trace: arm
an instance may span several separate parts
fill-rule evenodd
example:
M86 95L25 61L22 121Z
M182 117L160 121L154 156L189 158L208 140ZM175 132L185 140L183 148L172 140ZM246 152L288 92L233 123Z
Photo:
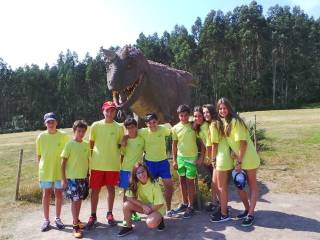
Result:
M152 208L149 206L143 203L135 198L131 197L127 197L127 201L128 201L137 206L141 208L142 208L144 214L151 214L149 213L153 212Z
M200 153L199 157L196 162L197 165L201 165L203 163L205 154L206 148L202 140L200 139L199 138L200 142Z
M126 147L128 142L129 136L128 135L124 135L122 138L120 145L121 143L121 147Z
M239 172L241 169L241 164L243 160L247 147L247 141L245 140L240 140L240 144L239 157L237 160L235 169Z
M62 187L64 190L67 186L67 183L65 171L66 167L66 163L68 159L64 157L62 159L61 165L62 181Z
M172 153L173 163L173 167L176 171L178 169L177 160L177 142L178 144L177 140L173 140L172 143Z
M90 140L89 144L90 142L90 156L92 156L93 149L94 147L95 141L91 140Z
M218 145L217 143L213 143L211 147L211 155L209 155L211 158L212 164L215 165L216 161L216 157L218 149Z
M151 206L152 212L158 211L164 204L160 204L156 205L153 205Z

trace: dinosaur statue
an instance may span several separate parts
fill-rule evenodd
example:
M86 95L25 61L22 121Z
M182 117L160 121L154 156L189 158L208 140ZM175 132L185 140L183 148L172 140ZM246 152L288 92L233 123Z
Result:
M175 69L165 65L151 61L146 59L142 52L137 48L130 46L126 46L116 52L110 50L102 49L106 65L107 79L107 85L113 96L113 100L119 109L130 109L142 119L147 113L152 112L157 113L160 123L169 123L174 124L178 122L176 110L180 104L190 104L191 98L191 87L195 87L195 82L191 74L185 71Z

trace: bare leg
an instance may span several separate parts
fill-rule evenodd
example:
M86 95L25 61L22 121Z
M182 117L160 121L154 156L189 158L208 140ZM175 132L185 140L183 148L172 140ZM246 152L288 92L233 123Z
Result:
M186 178L187 189L188 199L188 203L189 207L193 207L193 203L195 195L195 181L194 179L190 179Z
M229 171L216 171L216 173L218 180L218 185L220 200L221 212L223 215L227 215L228 211L227 212L228 196L228 175Z
M55 197L56 213L56 217L59 218L60 218L62 205L62 191L64 190L60 189L54 189Z
M212 195L212 202L217 204L220 199L219 195L218 182L217 172L215 168L213 168L212 179L211 187Z
M136 212L143 213L143 209L140 207L132 203L133 202L125 201L123 205L123 211L124 219L126 222L128 227L132 227L132 219L131 221L132 212Z
M153 212L147 216L146 223L149 228L155 228L159 225L162 220L162 216L159 212L155 211L157 212Z
M173 191L173 183L171 178L167 178L169 179L162 179L164 185L165 193L165 197L167 208L167 210L171 210L171 203Z
M96 213L97 209L98 202L99 200L99 196L100 190L101 188L97 189L92 189L91 196L91 213Z
M248 199L247 194L244 190L240 190L237 188L240 198L244 205L245 209L245 210L249 211L249 203Z
M108 211L111 212L112 212L114 203L115 195L115 187L113 186L107 186L108 195L107 196L107 203Z
M179 176L180 183L180 187L182 196L182 199L184 204L188 204L188 199L187 186L186 177L184 176Z
M250 206L248 214L253 216L254 214L254 210L256 205L258 193L258 189L256 175L256 169L251 169L253 170L246 170L247 175L248 177L248 181L250 192Z
M80 200L76 201L72 201L71 204L71 208L73 219L73 224L77 224L79 219L79 215L82 201Z
M52 190L51 188L49 189L43 189L42 203L43 207L44 218L45 220L49 220L49 211L50 199Z

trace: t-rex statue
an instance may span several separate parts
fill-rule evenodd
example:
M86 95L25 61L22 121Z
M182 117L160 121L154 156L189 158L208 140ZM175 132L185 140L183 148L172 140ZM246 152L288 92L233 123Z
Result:
M153 112L157 113L160 123L169 123L173 124L177 123L178 119L176 110L179 105L184 104L190 104L191 98L191 87L195 87L195 82L191 74L188 72L172 68L166 65L147 60L140 50L131 46L126 46L116 52L111 50L102 49L106 65L107 79L107 85L113 96L113 100L119 109L130 109L142 119L148 113Z

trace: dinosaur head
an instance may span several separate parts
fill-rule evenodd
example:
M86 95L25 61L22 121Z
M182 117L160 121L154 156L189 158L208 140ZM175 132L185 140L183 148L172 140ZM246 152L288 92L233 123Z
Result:
M148 65L147 66L147 61L141 51L136 48L130 46L126 46L116 52L109 50L102 49L106 65L107 80L107 84L108 88L112 91L113 99L118 108L124 108L128 107L134 103L137 99L142 89L142 86L144 82L144 74Z

